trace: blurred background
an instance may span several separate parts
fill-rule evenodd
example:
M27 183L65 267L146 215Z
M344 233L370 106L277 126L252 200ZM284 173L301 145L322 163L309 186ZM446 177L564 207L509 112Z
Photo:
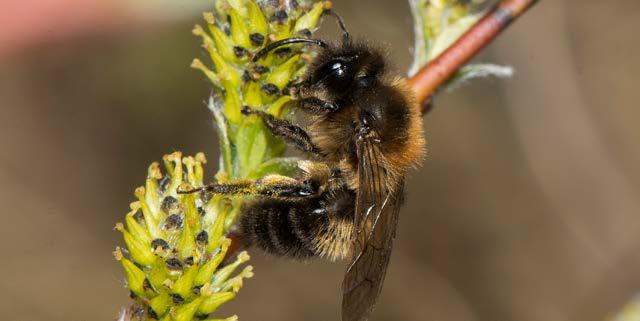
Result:
M411 173L407 186L408 201L401 215L398 238L382 296L372 320L582 320L605 320L640 292L640 137L637 80L640 73L639 46L632 33L640 27L640 4L636 1L557 0L540 2L476 59L510 65L517 71L511 80L481 80L437 97L434 111L424 118L430 153L422 168ZM0 148L0 201L2 208L0 307L3 321L112 320L129 301L121 269L110 252L123 241L111 227L125 216L134 188L144 183L147 164L176 149L189 154L204 150L214 160L217 149L212 120L202 101L210 94L204 76L188 67L193 57L204 55L190 30L211 1L8 0L0 3ZM338 320L343 264L317 261L306 264L268 257L253 250L256 276L247 282L239 297L220 310L219 317L238 314L242 320ZM392 62L404 73L411 60L412 24L407 3L400 1L335 0L335 5L353 32L390 45ZM338 36L333 22L323 26L322 37ZM209 164L209 179L216 169Z

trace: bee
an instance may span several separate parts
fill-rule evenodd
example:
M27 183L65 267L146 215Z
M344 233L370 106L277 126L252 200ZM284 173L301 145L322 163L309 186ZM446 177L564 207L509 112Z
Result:
M340 17L329 11L337 19L342 31L342 40L335 44L316 39L297 37L272 42L255 54L252 59L256 64L271 51L284 46L301 43L317 45L319 49L299 83L291 87L300 110L308 115L309 123L306 130L286 120L278 119L264 112L246 107L241 111L246 115L256 115L262 119L271 132L293 146L309 154L311 158L299 162L299 174L294 177L270 175L258 180L212 184L188 192L200 191L216 193L257 196L244 202L238 224L238 234L245 245L258 247L272 254L297 258L324 257L332 260L351 258L343 282L342 321L365 321L373 309L382 287L391 253L403 197L404 180L408 170L419 164L424 155L425 145L420 108L402 78L390 71L383 51L366 42L353 40Z

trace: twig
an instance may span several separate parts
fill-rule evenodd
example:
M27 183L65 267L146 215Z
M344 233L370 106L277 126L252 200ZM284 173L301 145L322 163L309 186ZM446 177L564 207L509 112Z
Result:
M460 68L483 48L489 44L495 37L528 9L535 4L538 0L503 0L497 5L448 48L444 51L436 58L418 71L415 75L408 79L408 83L414 92L419 103L426 107L430 104L425 104L441 85L443 84L454 75L456 71ZM422 113L426 113L429 109L425 108Z

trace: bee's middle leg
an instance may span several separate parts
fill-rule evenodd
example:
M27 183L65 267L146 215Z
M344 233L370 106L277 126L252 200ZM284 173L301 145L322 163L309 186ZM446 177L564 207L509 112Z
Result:
M329 112L333 112L338 110L338 106L334 103L327 101L314 97L308 97L304 98L301 98L299 101L300 108L304 110L313 114L321 114Z

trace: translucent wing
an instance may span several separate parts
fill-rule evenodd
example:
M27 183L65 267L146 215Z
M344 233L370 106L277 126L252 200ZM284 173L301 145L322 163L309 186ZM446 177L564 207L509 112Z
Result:
M402 194L402 183L391 191L387 186L387 172L381 162L381 155L377 145L370 140L364 139L357 143L359 187L356 198L355 225L355 231L353 243L353 259L347 270L343 283L342 321L362 321L367 319L376 302L378 296L381 290L392 249L392 244L395 234Z

